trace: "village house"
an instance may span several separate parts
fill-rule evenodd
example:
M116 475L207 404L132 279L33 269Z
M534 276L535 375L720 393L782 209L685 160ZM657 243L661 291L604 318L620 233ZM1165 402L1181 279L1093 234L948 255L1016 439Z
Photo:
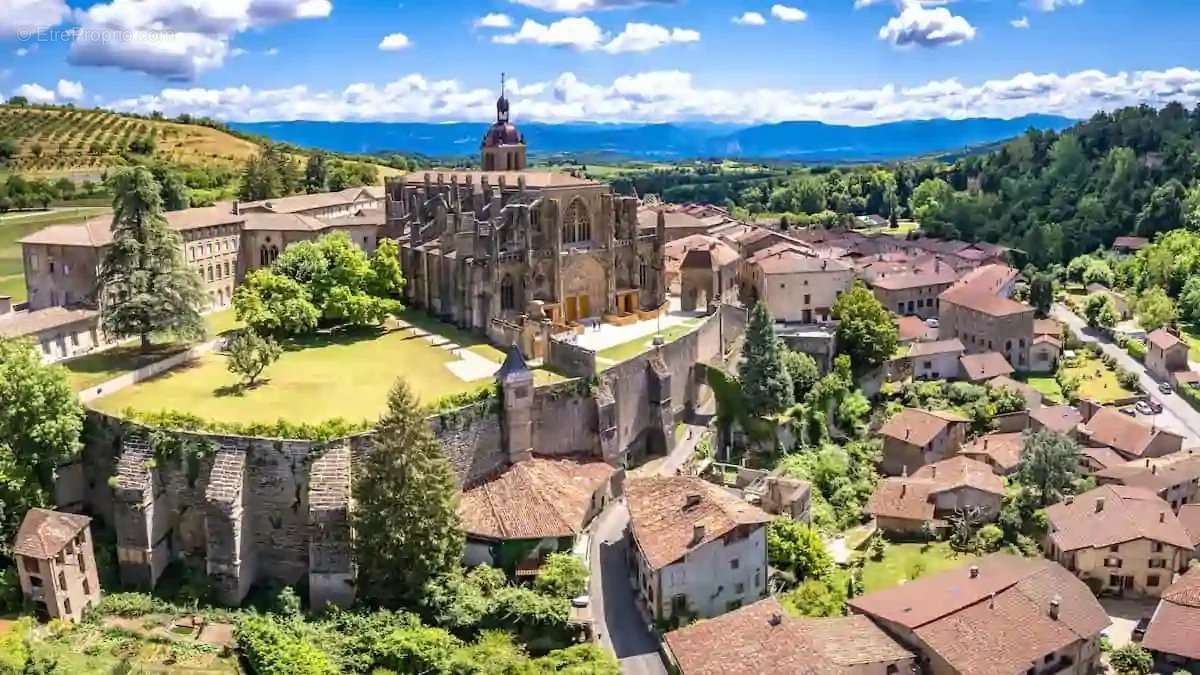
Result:
M689 246L680 263L679 271L681 307L684 311L705 310L712 303L736 301L738 296L738 273L740 257L732 247L714 238L705 236L707 242L696 241L696 237L689 237Z
M936 259L931 264L919 269L907 269L902 272L878 275L871 284L873 293L883 306L901 316L916 316L922 319L936 318L938 314L938 297L958 279L958 271Z
M879 481L865 508L866 512L876 519L877 525L883 531L913 534L922 532L927 523L932 527L941 527L946 517L957 512L970 512L981 521L992 521L998 516L1005 491L1004 480L985 463L966 457L957 456L952 458L923 466L911 476L887 478Z
M895 318L898 332L898 342L902 345L936 340L937 331L929 326L926 321L916 316L902 316Z
M1128 236L1120 236L1115 238L1112 247L1114 251L1127 254L1131 253L1135 253L1150 244L1148 239L1144 237Z
M848 600L851 611L869 617L889 635L917 655L919 671L931 675L986 675L1027 673L1089 675L1100 668L1099 636L1111 621L1087 586L1053 561L993 553L970 565L916 579L897 586Z
M1040 373L1052 373L1056 371L1063 349L1063 332L1062 325L1055 320L1039 319L1034 321L1034 333L1030 355L1030 371Z
M1170 504L1171 508L1178 513L1182 506L1196 501L1200 494L1200 451L1190 449L1157 458L1148 458L1105 468L1093 474L1099 485L1123 485L1148 489Z
M905 408L895 415L880 428L879 433L884 439L881 469L884 474L894 476L913 473L922 466L944 459L954 454L962 444L969 421L965 417L946 411L932 411L910 408Z
M997 352L985 352L981 353L963 355L959 360L961 376L964 380L974 383L981 383L1002 376L1008 376L1015 372L1012 366L1004 356Z
M1115 451L1127 461L1152 457L1159 457L1181 451L1183 437L1175 432L1152 426L1110 407L1096 407L1085 402L1080 406L1085 421L1079 429L1081 440L1085 445L1107 447Z
M917 380L933 380L954 378L959 373L959 359L964 352L964 347L959 339L951 339L928 342L918 342L910 347L907 356L912 365L912 377Z
M1012 268L1001 265L986 265L970 271L939 296L939 336L943 339L957 338L961 340L968 354L979 354L987 352L1000 352L1011 365L1020 371L1029 370L1029 355L1033 337L1034 307L1009 299L1018 275Z
M1188 356L1189 346L1177 336L1161 328L1150 333L1147 339L1147 348L1145 356L1145 362L1147 370L1158 379L1168 382L1173 382L1173 372L1189 370Z
M1030 422L1030 430L1035 431L1046 430L1063 435L1074 437L1078 426L1083 422L1083 415L1076 407L1068 405L1058 405L1056 406L1045 406L1031 410L1029 414Z
M755 300L764 302L777 322L805 324L830 321L832 307L841 293L850 288L855 276L853 268L843 260L814 257L790 249L766 255L759 254L749 260Z
M33 507L26 513L13 544L12 552L22 594L31 603L38 618L42 620L59 619L75 622L80 620L87 608L99 601L101 593L89 525L91 519L85 516Z
M767 592L766 525L772 518L764 511L699 478L680 476L633 478L627 482L626 493L629 509L629 528L634 582L641 602L653 619L682 621L686 618L717 616L765 597Z
M1025 436L1023 432L992 432L983 435L961 448L958 454L978 461L987 465L999 476L1011 476L1016 472L1021 460Z
M915 657L864 616L813 618L795 618L772 596L718 617L698 622L665 634L664 651L672 670L682 675L795 675L803 673L840 673L860 675L891 675L914 672Z
M1196 566L1177 579L1162 595L1142 641L1142 646L1154 655L1158 672L1200 671L1200 566Z
M1148 489L1115 485L1104 485L1077 496L1070 497L1045 509L1049 528L1042 544L1047 556L1081 578L1092 580L1098 587L1111 592L1158 596L1169 585L1174 574L1186 570L1193 553L1190 536L1166 502Z

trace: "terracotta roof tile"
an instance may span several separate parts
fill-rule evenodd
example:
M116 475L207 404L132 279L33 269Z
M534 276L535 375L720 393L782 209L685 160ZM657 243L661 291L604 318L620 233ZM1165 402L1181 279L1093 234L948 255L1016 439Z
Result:
M912 345L908 353L908 357L917 357L934 355L938 354L955 353L961 354L965 351L965 347L957 337L953 339L933 341L934 342L922 342Z
M903 316L897 318L898 336L899 341L903 342L920 341L926 341L932 336L936 336L936 329L932 329L920 317L914 316Z
M924 446L949 427L953 422L967 422L967 419L945 411L933 411L911 408L904 408L885 423L879 430L879 434L901 440L916 446Z
M1146 631L1142 644L1144 648L1200 661L1200 566L1192 568L1165 591Z
M1192 503L1183 505L1178 512L1177 516L1192 540L1193 548L1200 548L1200 503Z
M1010 299L1000 294L1003 289L1017 274L1016 270L1003 265L985 265L967 273L952 287L941 294L939 300L971 309L992 316L1004 316L1034 311L1031 306Z
M1175 348L1182 347L1186 348L1186 344L1177 336L1163 328L1159 328L1148 335L1147 340L1149 344L1165 351Z
M870 664L886 664L914 659L913 655L889 637L866 617L856 616L812 619L791 617L774 597L770 597L712 619L704 620L666 634L665 643L683 675L793 675L800 673L817 675L849 673L857 667Z
M792 251L785 251L777 254L758 258L754 262L766 275L777 274L809 273L826 272L845 272L851 270L851 266L841 260L807 255Z
M1005 433L1001 432L993 432L981 436L959 450L959 454L970 457L985 457L991 459L1004 473L1008 473L1016 469L1020 462L1022 454L1024 439L1024 434L1020 432Z
M1068 405L1060 405L1058 406L1046 406L1030 411L1030 417L1040 423L1045 429L1063 434L1071 433L1082 421L1082 415L1076 407Z
M1056 320L1052 319L1035 319L1034 324L1034 335L1048 335L1057 337L1061 337L1063 330L1062 324Z
M1147 238L1131 236L1121 236L1114 239L1113 248L1120 248L1130 250L1139 250L1150 244Z
M594 494L609 480L616 469L601 461L571 458L534 458L514 464L498 475L463 491L459 511L467 534L483 538L505 540L572 536L580 533L585 527Z
M1002 496L1005 492L1003 479L995 474L988 465L967 457L957 456L920 467L911 477L918 480L929 480L934 486L934 493L968 487Z
M1194 450L1186 450L1154 459L1136 460L1105 468L1095 473L1096 478L1129 486L1142 487L1158 492L1183 483L1200 479L1200 454Z
M81 531L89 525L91 519L86 516L33 507L27 512L18 531L13 547L13 554L42 559L48 559L55 556Z
M1131 459L1140 457L1158 434L1171 433L1163 429L1152 427L1121 412L1117 408L1104 407L1097 411L1083 427L1085 433L1093 443L1110 447Z
M894 478L879 479L864 509L866 513L876 517L926 521L934 520L935 511L934 504L931 498L934 493L934 484L928 481L915 481L908 478Z
M674 562L693 549L723 536L740 525L761 525L771 521L771 515L701 478L682 477L650 477L629 479L626 488L630 517L630 526L635 541L653 569L659 569ZM703 535L699 542L694 541L695 526L703 526ZM690 497L694 502L698 496L698 503L688 507Z
M992 379L1004 375L1010 375L1016 371L1003 355L998 352L987 352L980 354L971 354L960 357L960 364L967 379L975 382Z
M884 274L876 279L873 284L874 287L886 290L900 290L931 286L948 285L954 283L958 278L958 274L950 265L938 263L931 266L899 273Z
M1152 492L1141 488L1112 485L1104 485L1065 501L1052 505L1045 510L1051 527L1051 537L1057 547L1063 551L1072 551L1087 548L1101 548L1141 539L1146 539L1186 549L1192 548L1192 539L1171 509L1170 505Z
M1081 448L1081 454L1103 469L1123 464L1129 460L1110 448L1104 447L1088 447Z

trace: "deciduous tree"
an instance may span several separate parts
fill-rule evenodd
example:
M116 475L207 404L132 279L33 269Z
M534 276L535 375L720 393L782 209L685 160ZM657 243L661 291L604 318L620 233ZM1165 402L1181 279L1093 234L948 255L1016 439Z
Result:
M768 560L772 567L788 572L797 581L812 578L823 579L827 577L833 568L833 561L816 531L805 525L787 518L777 518L770 523L767 530L767 546Z
M1147 331L1152 331L1175 322L1178 316L1175 305L1164 289L1155 287L1147 290L1140 295L1135 306L1135 313L1139 324Z
M836 335L839 352L850 356L854 372L859 374L869 372L883 364L895 353L898 336L898 329L893 316L861 281L856 281L852 287L838 298L832 310L833 317L839 322Z
M1056 502L1069 492L1076 480L1080 477L1079 445L1070 438L1048 431L1043 430L1028 434L1023 441L1021 457L1016 474L1016 480L1030 490L1038 505L1043 507Z
M1094 328L1112 328L1119 318L1113 300L1108 294L1098 293L1089 296L1085 304L1084 312L1088 325Z
M232 373L241 377L246 386L253 386L264 370L280 358L283 348L270 336L262 337L252 327L239 332L229 343L227 368Z

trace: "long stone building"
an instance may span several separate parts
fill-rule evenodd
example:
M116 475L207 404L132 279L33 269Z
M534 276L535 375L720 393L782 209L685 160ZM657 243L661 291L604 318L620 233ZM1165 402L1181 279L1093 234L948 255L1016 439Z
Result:
M519 343L527 356L542 357L549 334L577 328L594 319L620 323L652 316L666 304L667 292L664 258L665 220L659 215L655 229L640 229L637 198L614 196L609 185L564 173L526 170L524 138L509 120L509 103L503 95L497 102L497 119L482 140L482 166L507 170L474 172L423 172L387 181L386 231L400 240L408 303L470 330L487 334L500 344Z

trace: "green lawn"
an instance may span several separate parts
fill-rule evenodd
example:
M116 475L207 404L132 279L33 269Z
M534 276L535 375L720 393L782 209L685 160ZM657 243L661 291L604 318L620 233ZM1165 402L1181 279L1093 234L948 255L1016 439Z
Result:
M1046 403L1052 405L1065 403L1065 397L1056 379L1053 375L1020 374L1018 378L1031 386L1043 395Z
M86 218L109 209L101 207L75 207L47 213L11 212L0 216L0 295L10 295L16 303L26 299L22 253L18 240L49 225L81 221Z
M653 348L654 335L650 335L605 349L597 354L597 368L602 370L616 363L620 363L633 358ZM669 327L662 332L665 342L671 342L691 332L702 323L703 319L689 319L681 323Z
M1106 403L1133 396L1133 392L1121 386L1114 371L1104 365L1100 359L1081 353L1077 358L1077 365L1064 369L1069 376L1078 378L1080 383L1078 397L1092 399L1102 403Z
M864 593L869 593L888 588L918 577L962 566L975 559L972 555L960 554L952 550L947 542L933 542L928 545L921 543L890 543L882 560L876 561L868 557L863 568Z
M226 357L220 354L208 354L188 365L93 402L99 410L118 413L129 407L140 411L180 410L213 420L238 423L286 421L313 423L339 417L350 421L375 420L384 408L388 391L398 376L404 376L426 404L447 395L474 390L491 382L490 375L470 382L461 380L444 365L456 359L450 351L435 347L409 330L385 331L381 329L312 336L287 344L283 356L267 370L261 385L243 391L238 385L238 378L226 370ZM440 329L435 332L451 338L458 334L465 339L458 343L498 363L504 357L500 351L471 336L421 317L404 317ZM535 371L535 383L551 382L561 378L544 370Z
M1181 326L1181 335L1184 340L1188 342L1190 348L1189 353L1191 360L1196 361L1200 361L1200 324L1185 324Z
M904 220L902 219L897 221L897 227L893 228L889 226L879 226L859 228L855 228L857 232L867 235L886 234L898 237L907 237L910 233L919 229L919 223L912 220Z

